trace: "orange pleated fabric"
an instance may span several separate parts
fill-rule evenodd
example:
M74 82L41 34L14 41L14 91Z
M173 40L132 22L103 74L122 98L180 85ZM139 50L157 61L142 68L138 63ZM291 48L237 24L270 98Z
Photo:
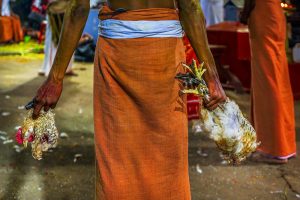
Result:
M97 174L96 185L96 200L190 200L190 190L188 170L188 144L187 121L185 98L179 94L180 84L174 77L177 73L183 71L181 63L185 61L185 55L183 43L181 38L150 38L128 39L111 39L99 37L96 52L94 78L94 103L95 137ZM169 9L149 9L128 11L120 14L114 14L105 6L100 13L100 18L104 19L137 20L165 20L178 19L177 11Z
M289 76L288 65L285 48L286 34L286 23L283 11L278 0L260 0L256 2L256 7L251 15L249 25L251 41L252 55L252 119L258 135L258 140L262 142L258 150L270 155L281 158L287 158L295 155L296 151L295 132L294 105Z
M12 21L11 22L10 17L2 16L0 18L0 43L7 42L13 40L13 36Z
M13 16L14 17L10 17L12 22L13 34L14 35L13 38L14 42L18 42L22 41L24 36L23 37L23 32L20 19L19 17Z
M0 19L0 43L12 41L17 42L19 42L23 40L23 31L21 25L20 19L18 17L12 16L14 17L6 16L1 16Z

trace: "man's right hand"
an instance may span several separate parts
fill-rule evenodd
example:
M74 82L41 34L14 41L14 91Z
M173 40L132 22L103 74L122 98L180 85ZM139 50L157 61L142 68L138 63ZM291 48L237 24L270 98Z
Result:
M63 86L63 82L61 81L57 81L49 77L38 90L35 98L34 99L34 109L32 117L35 119L37 118L42 108L47 112L50 108L54 109L61 95Z

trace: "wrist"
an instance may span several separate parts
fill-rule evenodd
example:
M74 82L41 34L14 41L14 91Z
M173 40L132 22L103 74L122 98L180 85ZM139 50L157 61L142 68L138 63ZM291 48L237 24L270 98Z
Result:
M56 76L52 73L51 72L48 76L48 80L57 84L61 84L63 81L63 77L61 78L57 76Z
M217 70L214 70L210 68L206 68L206 71L203 76L205 81L207 82L211 82L219 79L219 77L216 71Z
M65 69L62 68L58 65L53 64L49 74L48 77L50 80L56 83L62 83L64 78L65 73Z

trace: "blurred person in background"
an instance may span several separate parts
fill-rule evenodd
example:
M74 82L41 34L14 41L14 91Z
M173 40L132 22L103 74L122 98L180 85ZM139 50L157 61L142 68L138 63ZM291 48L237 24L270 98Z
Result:
M200 0L201 5L206 21L206 26L208 26L220 23L224 21L224 0Z
M45 56L42 67L39 71L39 75L44 76L48 76L55 57L57 51L57 47L62 26L62 22L64 14L67 1L63 0L53 0L45 6L46 0L35 0L33 5L33 9L42 13L45 9L47 23L46 27L45 44L44 53L45 51ZM90 3L91 8L99 8L103 5L106 5L106 0L91 0ZM76 76L77 75L72 69L75 56L73 55L66 71L66 75ZM79 41L79 45L83 43L90 38L88 34L84 34ZM86 54L82 57L87 56Z
M29 23L29 27L33 29L39 31L42 23L46 20L46 12L49 1L50 0L33 0L31 8L31 11L29 15L28 14Z
M244 0L224 0L224 8L225 12L224 19L226 21L233 21L238 22L239 20L239 16L242 9L244 5Z
M19 42L23 40L23 32L20 19L19 16L13 13L10 7L9 0L0 0L0 25L2 30L0 30L1 32L0 38L0 42L7 42L7 38L6 40L7 35L13 35L12 41L15 42Z
M45 44L44 51L45 55L43 63L41 69L40 69L38 74L42 76L48 76L48 75L50 71L57 51L57 47L59 40L60 34L62 27L63 19L66 8L68 1L62 0L52 0L54 1L50 1L46 8L41 5L40 4L40 8L46 9L46 19L47 21L45 39ZM66 71L66 75L74 75L76 76L77 74L73 72L72 68L73 64L74 56L73 56L70 62ZM36 3L33 5L38 6ZM40 2L41 4L41 1L37 1Z
M241 22L249 25L252 58L251 62L252 80L252 89L251 93L252 97L252 121L258 135L258 139L261 143L259 150L252 158L257 161L279 164L287 163L289 158L296 156L296 140L293 96L290 82L288 65L285 47L286 45L286 20L279 0L246 0L244 9L241 16Z

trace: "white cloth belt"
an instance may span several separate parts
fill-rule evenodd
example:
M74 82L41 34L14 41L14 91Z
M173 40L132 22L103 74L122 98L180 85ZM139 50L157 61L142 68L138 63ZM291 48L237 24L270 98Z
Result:
M143 38L160 38L173 37L178 38L183 37L183 30L179 20L172 20L150 21L129 21L121 20L107 19L105 20L100 20L99 25L99 29L98 34L103 37L115 39L120 39Z

